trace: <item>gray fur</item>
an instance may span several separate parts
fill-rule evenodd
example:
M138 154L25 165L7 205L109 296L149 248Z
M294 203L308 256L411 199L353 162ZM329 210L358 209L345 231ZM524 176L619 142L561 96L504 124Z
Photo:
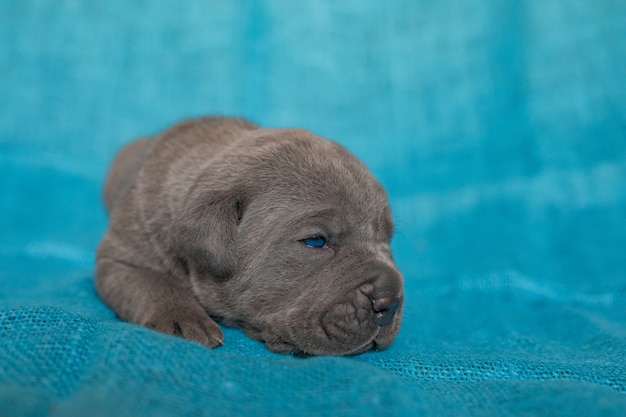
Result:
M110 169L104 194L110 225L97 251L96 287L101 298L124 320L214 347L223 344L223 334L216 322L243 329L250 337L264 342L271 351L307 355L348 355L388 346L397 334L401 322L403 283L388 246L394 229L385 192L362 163L341 146L300 129L264 129L240 119L209 117L185 121L154 137L135 141L121 150ZM305 246L300 240L320 234L328 238L329 248L317 249Z

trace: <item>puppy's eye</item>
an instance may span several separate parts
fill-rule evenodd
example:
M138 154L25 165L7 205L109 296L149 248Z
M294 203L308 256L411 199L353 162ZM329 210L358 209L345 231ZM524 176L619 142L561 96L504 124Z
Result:
M314 236L316 237L311 237L301 240L301 243L308 247L313 248L321 248L325 247L327 242L325 238L320 236Z

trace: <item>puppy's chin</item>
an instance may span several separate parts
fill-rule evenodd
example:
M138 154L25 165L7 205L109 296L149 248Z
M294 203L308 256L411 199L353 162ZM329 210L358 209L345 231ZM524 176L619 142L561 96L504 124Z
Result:
M300 357L318 356L322 355L333 356L348 356L357 355L372 350L377 351L386 349L392 342L396 336L399 325L399 318L385 328L378 328L361 343L344 343L334 340L321 340L315 336L308 338L306 334L299 333L297 340L293 340L289 337L283 337L275 335L269 335L261 337L254 337L249 333L250 337L263 341L266 345L268 349L276 353L285 354L289 354Z
M264 341L268 349L275 353L288 354L299 357L324 356L346 356L357 355L373 349L379 348L374 340L361 346L352 348L345 346L337 350L337 346L315 346L308 343L306 347L300 347L296 342L287 342L280 338L272 337Z

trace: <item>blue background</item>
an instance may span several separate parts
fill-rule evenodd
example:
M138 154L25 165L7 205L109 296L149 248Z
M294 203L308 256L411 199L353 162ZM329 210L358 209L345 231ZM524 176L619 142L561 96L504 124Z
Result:
M620 0L496 0L314 1L85 1L0 1L0 415L89 415L93 416L256 415L626 415L626 3ZM107 225L99 195L109 163L118 147L138 136L155 133L183 118L207 114L242 116L268 127L303 127L344 144L365 162L388 190L397 226L392 249L406 280L406 308L402 331L390 350L353 357L300 359L273 354L235 329L225 329L226 345L214 350L121 322L97 298L93 285L94 250Z

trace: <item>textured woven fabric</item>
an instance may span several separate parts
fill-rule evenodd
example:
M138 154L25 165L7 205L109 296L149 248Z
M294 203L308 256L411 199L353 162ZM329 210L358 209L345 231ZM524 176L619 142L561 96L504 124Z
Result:
M621 0L501 0L311 1L78 1L0 1L0 416L216 416L251 415L440 416L626 415L626 3ZM122 322L97 298L93 284L94 251L107 225L99 194L114 150L133 138L155 132L184 117L202 114L240 115L266 126L299 126L342 143L361 158L388 189L397 227L392 249L407 282L403 329L390 349L348 358L323 357L304 359L274 354L236 329L225 329L226 345L214 350Z

